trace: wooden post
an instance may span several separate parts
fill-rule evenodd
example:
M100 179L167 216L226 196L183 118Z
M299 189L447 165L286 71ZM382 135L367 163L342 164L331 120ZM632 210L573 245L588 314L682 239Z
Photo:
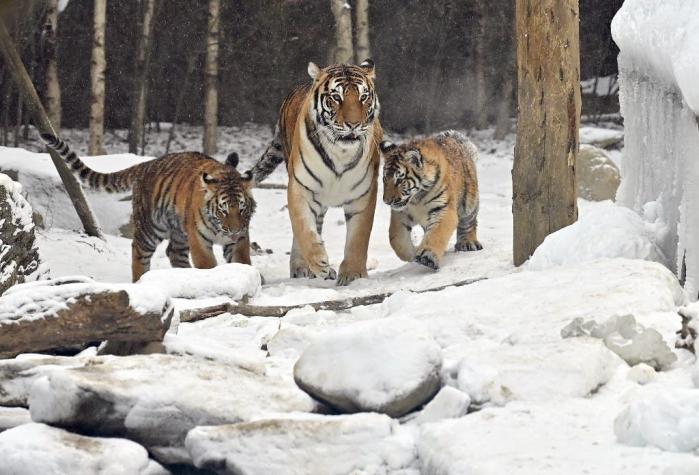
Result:
M9 72L24 98L27 107L32 116L35 125L40 133L47 133L56 134L27 72L19 56L4 25L0 21L0 51ZM50 155L83 226L86 233L91 236L103 237L98 222L86 200L83 190L76 178L59 155L51 150Z
M517 137L513 170L513 256L515 265L520 265L526 261L547 235L575 222L577 217L575 166L579 145L580 98L580 73L578 0L516 0L518 87L518 112Z

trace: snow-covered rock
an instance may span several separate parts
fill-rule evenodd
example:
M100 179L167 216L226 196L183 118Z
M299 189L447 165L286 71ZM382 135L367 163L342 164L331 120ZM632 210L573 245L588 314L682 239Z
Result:
M158 288L131 284L102 284L87 282L54 282L49 280L17 285L0 298L0 357L12 356L25 352L36 352L94 341L107 340L138 342L159 341L167 330L172 316L172 309L169 297Z
M634 446L652 445L666 451L681 452L692 452L699 449L699 389L683 389L677 388L667 390L648 398L632 401L617 417L614 422L614 431L620 442Z
M578 221L549 235L536 250L526 265L529 270L540 270L555 266L577 264L602 258L617 258L640 259L664 263L665 259L655 242L654 229L638 215L629 209L608 201L597 203L590 203L582 209Z
M418 425L435 422L446 419L463 417L466 414L471 403L471 398L465 393L451 386L444 386L437 394L410 422Z
M631 366L643 363L647 364L656 369L667 369L678 359L672 351L659 332L652 328L646 328L638 323L632 314L622 316L615 316L600 324L593 320L585 321L579 317L575 319L561 330L561 337L566 338L585 336L602 339L607 347L619 356Z
M328 403L344 412L380 412L395 417L403 415L418 407L431 399L439 389L442 358L440 349L423 325L410 319L400 318L389 318L371 321L359 322L329 331L317 338L301 355L294 368L294 379L300 387L317 399Z
M625 175L617 195L618 202L639 212L647 202L658 202L667 231L659 244L671 267L679 274L686 270L686 287L691 296L699 292L699 245L696 237L699 233L699 165L696 159L696 152L699 148L699 128L697 124L699 101L699 3L691 0L626 0L611 22L612 36L621 50L618 56L621 112L624 118L625 136L625 148L621 167Z
M183 444L186 433L195 426L243 422L280 413L296 411L309 412L314 410L316 404L289 380L276 376L255 373L236 366L189 356L153 355L136 355L125 357L95 357L84 367L69 369L53 370L33 384L29 398L29 407L33 420L71 429L84 430L100 435L111 436L124 436L145 445L158 460L168 463L189 461Z
M137 283L160 288L172 298L195 298L227 296L234 300L239 300L245 297L250 297L257 293L261 284L260 272L250 265L231 263L217 266L211 269L179 268L152 270L144 274Z
M0 432L16 427L23 424L31 423L31 418L28 410L20 407L4 407L0 406Z
M614 130L606 128L590 126L580 126L580 143L582 144L589 145L603 149L613 148L623 142L624 138L624 134L622 130Z
M82 366L87 362L87 358L77 357L65 357L37 355L23 355L13 359L0 360L0 406L23 407L28 407L28 399L31 387L36 380L54 369L65 367L75 367Z
M21 185L0 172L0 295L13 285L24 282L39 272L40 260L35 240L35 233L31 207L21 193L22 189Z
M376 414L357 414L337 416L310 416L267 419L244 423L214 427L198 427L190 430L185 443L197 467L211 469L221 474L236 474L261 475L282 473L292 475L342 475L351 473L372 474L396 473L400 470L409 468L414 462L414 442L409 432L401 429L397 422L384 415Z
M123 439L87 437L42 424L26 424L0 433L0 472L9 475L56 475L79 474L112 475L165 475L171 473L149 458L147 451L139 445L131 441Z
M597 147L590 145L581 145L579 153L576 160L576 177L578 197L593 201L615 200L617 190L620 183L620 173L618 168L605 151Z

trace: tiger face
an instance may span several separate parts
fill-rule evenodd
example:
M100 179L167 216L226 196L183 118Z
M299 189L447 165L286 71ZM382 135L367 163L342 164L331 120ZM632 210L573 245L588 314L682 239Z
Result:
M381 150L384 155L385 160L383 174L384 191L383 196L383 201L396 211L404 209L418 194L431 184L428 172L425 168L425 164L420 150L403 145L397 146L390 142L384 140L381 144Z
M234 242L246 236L248 231L251 218L256 208L256 204L251 194L252 182L248 179L241 178L237 171L232 170L229 172L223 173L215 176L204 172L202 178L202 183L205 189L205 203L206 213L211 225L215 228L216 233L224 236Z
M322 69L312 62L308 65L308 73L314 81L313 92L312 116L317 125L329 134L333 142L355 142L359 140L366 134L369 127L378 116L380 107L374 84L375 72L373 60L367 59L359 66L342 64L329 66Z

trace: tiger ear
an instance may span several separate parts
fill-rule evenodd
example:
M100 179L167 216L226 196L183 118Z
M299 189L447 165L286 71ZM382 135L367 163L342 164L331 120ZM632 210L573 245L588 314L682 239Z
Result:
M321 68L313 62L309 62L308 66L307 71L310 77L314 80L316 80L320 74L321 70Z
M423 166L423 158L419 150L411 150L407 152L405 156L415 167L420 168Z
M360 66L365 72L369 78L373 80L375 77L375 64L373 60L368 58L367 57L360 65Z
M255 185L255 182L252 173L248 171L241 175L241 183L244 189L248 190L252 189Z
M387 140L381 142L380 147L381 152L386 153L396 148L397 146L393 143Z

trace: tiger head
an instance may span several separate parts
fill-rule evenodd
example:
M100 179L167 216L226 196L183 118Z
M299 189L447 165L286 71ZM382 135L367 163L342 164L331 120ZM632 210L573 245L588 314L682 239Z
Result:
M212 174L204 172L201 178L205 193L204 199L207 217L217 233L229 238L235 242L247 235L251 218L256 208L256 204L251 194L252 180L241 177L237 170L230 167L224 171L218 171Z
M388 141L383 141L380 146L385 160L383 172L383 182L384 186L383 201L395 210L400 210L406 207L415 196L430 189L436 180L434 167L429 163L425 161L420 149L407 145L396 145Z
M313 99L311 110L312 118L320 129L325 131L334 142L347 142L351 143L359 140L366 134L368 129L378 117L380 107L374 84L375 72L373 60L367 59L358 66L341 64L321 68L311 61L308 66L308 73L314 81L312 89Z

